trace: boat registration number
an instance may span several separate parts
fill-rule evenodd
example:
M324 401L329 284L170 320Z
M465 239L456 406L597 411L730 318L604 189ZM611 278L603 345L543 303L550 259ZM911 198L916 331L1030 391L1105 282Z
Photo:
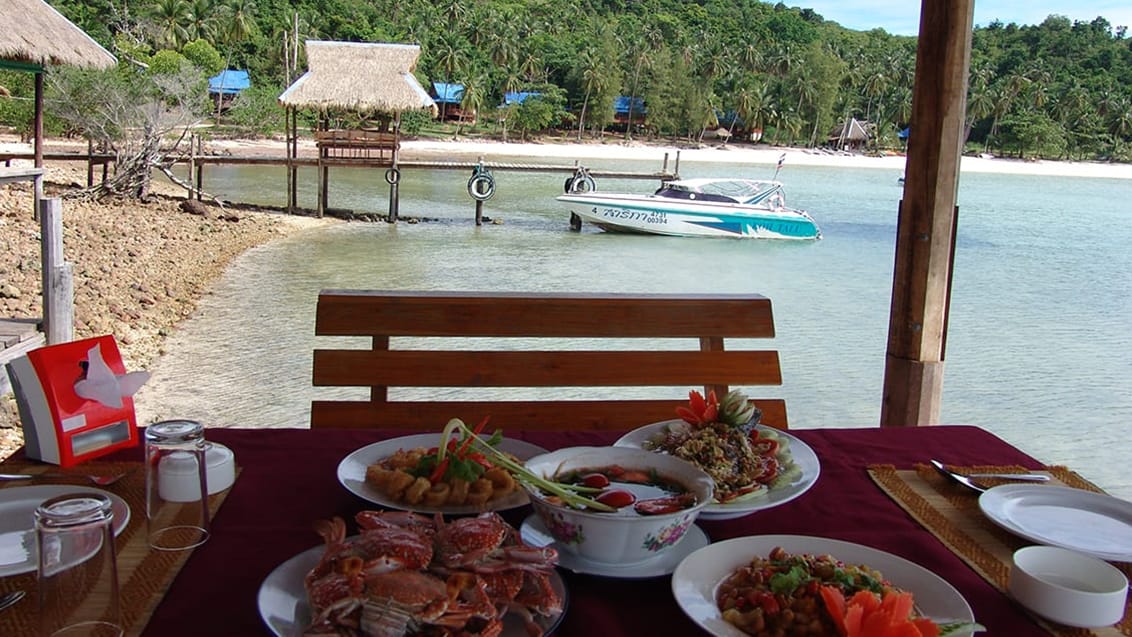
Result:
M644 211L624 209L605 208L601 208L600 211L601 216L614 219L635 221L654 224L667 224L667 218L665 213L652 211Z

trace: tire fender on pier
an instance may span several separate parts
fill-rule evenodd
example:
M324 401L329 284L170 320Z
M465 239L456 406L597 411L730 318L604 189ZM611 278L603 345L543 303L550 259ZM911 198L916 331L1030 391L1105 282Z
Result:
M400 173L399 169L391 167L385 173L384 177L386 181L389 185L395 185L399 183L400 179Z
M496 184L493 176L490 171L484 170L475 170L467 185L467 190L470 196L478 201L485 201L491 198L494 194L496 188Z

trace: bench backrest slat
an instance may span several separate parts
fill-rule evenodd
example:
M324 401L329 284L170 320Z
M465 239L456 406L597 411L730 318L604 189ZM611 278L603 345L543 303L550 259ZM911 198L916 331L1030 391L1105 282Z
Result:
M475 422L490 414L494 426L517 429L631 428L675 417L675 407L686 403L686 398L609 399L610 392L593 391L596 400L578 400L578 388L667 388L652 395L671 395L673 387L726 392L728 388L782 384L778 353L772 350L726 349L740 339L773 338L774 326L770 300L758 295L635 295L327 290L319 294L316 316L316 336L369 336L369 349L315 349L312 384L319 387L369 387L369 400L317 400L312 403L311 427L387 427L437 430L452 416ZM575 388L570 398L499 400L388 399L389 388ZM755 398L767 425L787 427L784 400ZM449 337L412 343L409 349L389 345L399 337ZM543 339L564 339L572 348L548 347ZM490 347L468 342L466 337L490 337Z

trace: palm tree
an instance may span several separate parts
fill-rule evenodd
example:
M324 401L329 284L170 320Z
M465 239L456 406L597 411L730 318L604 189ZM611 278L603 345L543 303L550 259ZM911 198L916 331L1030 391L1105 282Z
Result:
M254 0L228 0L227 7L229 16L226 35L229 43L234 43L243 41L250 37L254 28L254 20L255 4Z
M177 49L189 40L189 32L188 28L191 21L191 8L186 0L157 0L151 9L150 16L155 21L159 34L159 40L158 45L166 48Z
M220 13L217 0L190 0L190 14L187 29L189 33L190 39L203 39L211 42L216 40L216 35L219 31Z

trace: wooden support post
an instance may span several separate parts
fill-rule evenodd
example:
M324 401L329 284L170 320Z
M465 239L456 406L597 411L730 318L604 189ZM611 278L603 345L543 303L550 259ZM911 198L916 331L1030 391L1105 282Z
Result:
M45 68L34 73L34 100L33 133L35 137L34 144L34 168L43 169L43 138L44 134L43 119L44 81ZM43 184L42 176L34 181L33 210L33 217L38 220L40 204L43 198Z
M484 201L477 199L475 203L475 226L483 226L483 202Z
M389 210L388 221L391 223L397 223L399 215L399 188L400 180L398 176L390 185L390 191ZM400 172L395 162L391 169Z
M188 170L188 181L189 187L187 193L187 199L192 200L195 194L196 168L196 146L195 142L196 138L195 133L191 133L189 139L189 146L190 150Z
M59 197L41 200L40 220L44 326L46 342L49 345L73 341L74 308L73 303L73 276L71 264L63 260L62 204Z
M89 138L88 139L87 178L86 185L89 188L93 187L94 167L94 154L93 139Z
M200 163L196 168L195 194L197 201L202 201L204 164ZM203 154L203 144L202 140L198 135L197 142L197 148L196 155L199 156Z
M292 127L293 113L293 109L289 107L285 110L286 154L287 161L285 165L287 188L287 212L292 215L295 211L294 196L295 165L294 167L294 147L293 145L295 132Z
M953 0L948 2L922 1L911 127L905 174L904 198L900 203L888 343L880 426L908 426L938 423L940 419L945 340L955 234L956 206L970 58L974 0Z

